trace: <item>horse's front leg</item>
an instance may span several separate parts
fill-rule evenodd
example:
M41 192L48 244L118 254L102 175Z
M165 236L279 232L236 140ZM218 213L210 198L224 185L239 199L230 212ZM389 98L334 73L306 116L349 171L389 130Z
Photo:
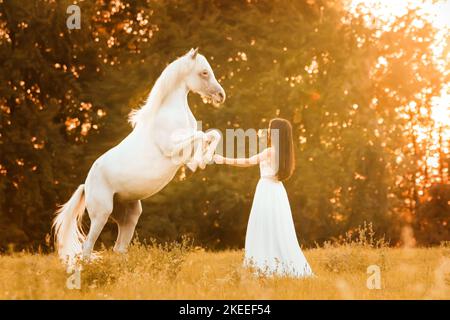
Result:
M196 131L190 134L184 134L181 138L175 136L172 140L172 145L171 150L168 155L175 163L180 164L186 164L191 171L195 172L198 166L204 168L204 165L202 164L203 148L204 143L207 139L205 134L201 131ZM192 157L192 150L194 147L194 154Z
M221 139L221 133L217 130L211 130L206 133L201 145L197 145L193 158L194 162L202 169L206 168L206 164L210 163L217 147ZM206 146L206 151L205 149ZM189 162L188 165L189 167Z
M206 133L207 141L209 141L206 152L205 153L202 160L206 163L212 162L212 158L219 143L222 137L221 136L220 132L217 130L211 130Z
M195 172L197 168L198 167L203 170L206 166L206 162L204 160L204 154L205 144L208 142L208 138L206 134L202 132L204 136L200 139L196 140L193 144L194 152L192 157L189 162L185 163L191 170L191 171Z

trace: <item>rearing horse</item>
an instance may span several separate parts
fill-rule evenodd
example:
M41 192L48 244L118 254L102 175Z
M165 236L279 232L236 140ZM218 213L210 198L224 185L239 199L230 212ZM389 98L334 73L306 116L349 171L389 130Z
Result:
M141 109L131 112L130 121L133 126L132 132L120 143L99 157L92 166L87 176L85 183L79 186L68 202L59 209L53 223L58 253L63 260L72 259L82 253L83 259L89 259L95 243L110 216L118 225L118 235L114 248L116 252L125 252L131 240L137 223L142 211L141 200L151 196L159 191L171 181L179 168L185 163L193 172L199 166L202 170L210 160L222 136L216 131L203 132L197 130L197 122L189 107L187 97L191 90L217 105L225 101L225 92L216 79L207 59L192 48L188 53L169 64L154 84L146 103ZM86 208L91 221L87 237L81 230L81 221ZM187 157L185 150L190 150ZM178 156L184 152L183 158ZM190 156L193 149L194 155Z

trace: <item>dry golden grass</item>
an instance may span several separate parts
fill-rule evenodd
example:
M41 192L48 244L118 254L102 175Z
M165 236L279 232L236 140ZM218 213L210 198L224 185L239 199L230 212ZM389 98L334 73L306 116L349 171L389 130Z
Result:
M121 255L108 251L104 252L102 258L84 267L81 273L81 290L70 290L66 288L67 274L55 254L47 255L17 253L0 256L0 299L7 299L450 299L450 247L444 246L433 248L417 248L407 249L382 247L378 248L354 244L328 246L304 251L317 277L312 279L264 278L253 276L251 272L242 268L243 251L208 252L201 249L194 249L178 244L165 247L135 243L126 255ZM368 276L367 267L374 264L380 266L382 286L381 290L369 290L366 285Z

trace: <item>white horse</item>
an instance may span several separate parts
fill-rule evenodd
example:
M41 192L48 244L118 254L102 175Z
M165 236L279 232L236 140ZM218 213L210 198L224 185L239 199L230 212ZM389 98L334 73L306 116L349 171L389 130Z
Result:
M217 106L225 101L225 92L216 79L207 59L192 48L187 54L179 58L166 67L154 85L146 103L141 109L132 112L130 119L134 129L122 142L99 157L92 166L84 184L80 185L67 203L59 209L53 223L56 246L59 256L65 260L71 260L81 254L84 259L89 259L95 243L110 216L118 225L118 235L113 251L125 252L131 240L137 223L142 211L141 200L151 196L159 191L171 181L179 168L185 163L194 172L198 166L203 169L206 163L210 161L221 138L220 132L215 131L203 132L197 130L197 122L189 107L187 97L191 90ZM81 221L86 208L91 222L87 237L81 230ZM194 148L194 157L190 154ZM190 150L186 157L186 149ZM180 153L185 154L179 158Z

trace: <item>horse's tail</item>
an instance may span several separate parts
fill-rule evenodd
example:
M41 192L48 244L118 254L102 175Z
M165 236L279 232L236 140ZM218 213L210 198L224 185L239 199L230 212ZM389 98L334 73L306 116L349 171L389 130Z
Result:
M60 207L56 213L53 223L53 227L55 238L55 246L58 253L59 257L69 263L79 254L82 252L82 244L85 239L85 235L82 229L81 223L85 208L84 183L77 188L77 189L67 203Z

